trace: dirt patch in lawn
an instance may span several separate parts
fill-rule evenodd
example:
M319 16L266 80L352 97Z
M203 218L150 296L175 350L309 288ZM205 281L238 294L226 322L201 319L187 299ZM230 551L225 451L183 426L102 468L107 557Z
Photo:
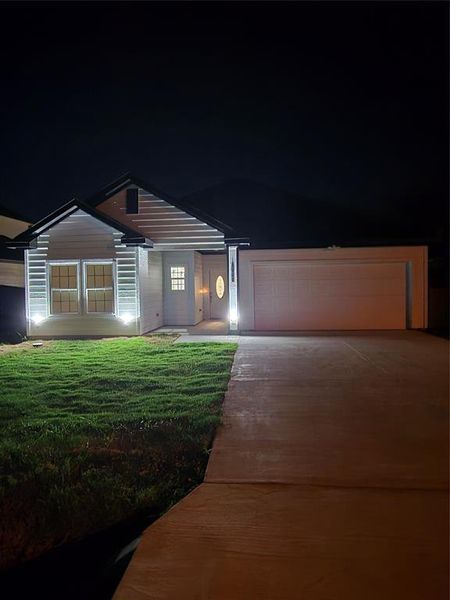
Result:
M26 341L16 344L0 344L0 356L11 352L27 350L32 350L37 351L43 347L50 347L54 341L48 340L43 341L39 340L33 340L31 341ZM33 344L39 343L39 346L35 347L34 348Z

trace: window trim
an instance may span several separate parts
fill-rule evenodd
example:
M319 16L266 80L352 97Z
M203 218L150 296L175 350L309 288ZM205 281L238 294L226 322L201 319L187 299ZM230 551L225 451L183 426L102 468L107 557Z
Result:
M80 260L47 260L46 279L48 294L47 302L48 308L48 316L53 317L68 317L82 314L81 297L80 264ZM78 312L68 312L52 313L52 297L53 289L51 283L51 266L76 266L77 270L77 292ZM55 288L55 291L75 291L73 288Z
M118 298L117 281L116 274L117 264L115 259L46 259L46 279L47 301L47 318L56 319L76 318L80 316L89 316L89 318L106 318L117 317ZM113 304L114 312L110 313L88 312L86 285L84 264L112 264L113 286ZM78 312L66 313L52 313L51 294L50 266L77 265L78 297Z
M83 292L84 314L92 316L117 316L117 296L116 273L116 263L114 259L82 259L83 271ZM112 284L113 308L112 312L103 312L89 311L88 306L88 290L108 290L112 288L89 288L87 285L87 265L104 265L107 264L112 264Z
M171 264L169 268L169 272L170 290L172 292L186 292L186 278L187 269L186 265L182 264ZM178 276L176 277L172 276L172 269L183 269L183 277ZM173 288L173 281L183 281L183 288Z

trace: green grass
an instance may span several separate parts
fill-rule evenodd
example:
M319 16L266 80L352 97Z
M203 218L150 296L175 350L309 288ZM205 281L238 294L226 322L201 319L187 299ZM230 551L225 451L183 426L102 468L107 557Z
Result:
M227 385L235 349L235 344L173 344L172 338L122 338L96 341L58 341L45 348L10 352L0 356L0 427L2 431L0 442L0 567L10 566L40 553L64 541L76 539L144 511L160 513L177 501L202 480L213 435L220 418L221 404Z

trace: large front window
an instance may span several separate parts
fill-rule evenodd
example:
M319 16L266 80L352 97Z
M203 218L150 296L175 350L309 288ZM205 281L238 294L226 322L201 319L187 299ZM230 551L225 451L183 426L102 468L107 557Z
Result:
M112 263L97 263L93 264L85 263L85 271L87 310L90 313L114 313L113 267Z
M90 261L86 261L49 263L48 270L50 310L51 315L86 313L115 314L114 291L114 265L112 261ZM83 272L83 278L79 274Z
M68 263L66 264L50 265L50 314L79 313L79 288L78 263Z

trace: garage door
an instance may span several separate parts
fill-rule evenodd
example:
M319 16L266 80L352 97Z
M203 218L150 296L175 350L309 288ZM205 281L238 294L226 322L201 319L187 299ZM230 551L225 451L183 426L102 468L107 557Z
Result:
M376 329L404 329L406 325L406 276L404 263L316 262L287 261L255 264L253 268L254 280L254 302L255 330L353 330Z

